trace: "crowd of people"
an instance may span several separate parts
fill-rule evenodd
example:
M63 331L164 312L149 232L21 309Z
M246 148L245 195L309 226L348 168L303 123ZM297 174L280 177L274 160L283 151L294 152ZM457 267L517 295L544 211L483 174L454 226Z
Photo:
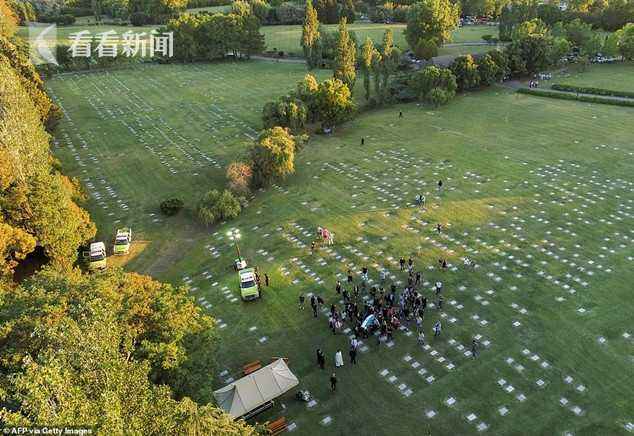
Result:
M425 289L423 272L416 269L413 258L400 257L399 262L400 272L407 275L407 284L399 290L395 283L388 284L388 270L378 270L379 281L371 284L368 267L364 266L356 273L348 269L344 283L340 279L335 282L336 301L329 304L328 325L334 336L342 331L351 332L348 352L350 364L356 365L360 341L376 336L376 346L394 341L395 333L403 326L417 330L417 341L420 346L425 346L424 320L431 316L430 309L443 310L443 282L439 280ZM326 303L322 296L311 293L309 301L313 316L318 317ZM442 330L442 324L439 317L435 317L432 327L434 337L440 337ZM317 365L322 369L326 369L326 358L322 349L317 349ZM344 365L342 350L337 350L333 357L334 366L338 368ZM446 259L438 259L438 269L444 272L448 267ZM304 310L307 296L300 294L299 299L299 309ZM475 358L478 354L477 342L474 338L472 345L472 354ZM465 266L474 266L473 261L466 259ZM336 390L336 376L333 375L335 381L331 385L332 390ZM443 227L439 224L435 229L440 233ZM314 244L310 251L316 250Z

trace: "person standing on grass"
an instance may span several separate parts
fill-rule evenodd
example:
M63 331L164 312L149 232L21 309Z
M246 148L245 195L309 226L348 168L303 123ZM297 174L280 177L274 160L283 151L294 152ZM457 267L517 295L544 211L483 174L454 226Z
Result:
M357 352L356 348L351 346L350 350L349 351L350 361L352 365L356 365L356 356Z
M333 372L330 378L330 381L331 389L334 393L336 391L337 379L336 374Z
M312 241L311 244L311 254L314 254L315 249L315 245L316 245L315 241Z
M412 258L410 257L409 256L408 263L408 269L410 272L414 269L413 268L414 263Z
M348 268L347 275L347 281L349 284L353 283L353 278L352 271L349 269Z
M442 191L443 185L443 181L441 180L439 180L437 185L438 187L438 193L441 193Z
M416 273L415 280L415 284L416 286L420 285L422 279L422 275L420 271L417 271Z
M401 111L399 111L399 118L403 118L403 112Z
M362 276L364 281L367 281L368 279L368 270L367 266L364 266L362 269Z
M342 288L341 282L338 280L337 279L336 286L336 290L337 294L341 294Z
M438 234L441 234L442 230L442 225L439 223L437 223L436 228Z
M439 295L442 289L443 285L443 283L439 281L438 280L435 284L435 294L438 295Z
M442 327L441 328L441 323L439 319L434 325L433 330L434 328L434 337L436 337L440 336Z
M325 357L321 349L317 349L317 353L316 351L317 357L317 361L320 368L321 370L325 369Z
M343 356L341 350L337 350L337 351L335 354L335 366L338 368L344 366Z
M363 136L361 139L361 145L363 146L365 143L365 139Z
M417 340L419 345L422 346L426 345L425 344L425 335L423 331L421 330L419 333Z
M265 286L268 287L270 286L270 279L267 273L265 273Z
M440 295L437 302L438 309L440 310L442 309L442 305L444 300L442 295Z
M299 308L300 310L304 310L304 307L305 297L303 293L302 292L299 296Z
M472 342L471 352L473 357L475 358L477 357L479 353L478 348L478 343L476 339L473 339Z
M317 301L317 309L320 310L325 303L323 299L319 294L316 299Z
M405 260L402 256L399 261L400 266L400 270L403 271L405 270Z
M312 295L310 301L311 306L314 314L314 317L317 318L317 301L314 295Z

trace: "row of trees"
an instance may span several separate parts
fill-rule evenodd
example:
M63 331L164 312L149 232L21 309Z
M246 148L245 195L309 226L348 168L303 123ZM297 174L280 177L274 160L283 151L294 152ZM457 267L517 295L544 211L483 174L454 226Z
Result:
M174 53L173 60L188 62L195 61L206 61L223 58L230 54L236 57L247 56L264 51L264 36L259 32L260 26L259 20L250 13L242 15L233 13L225 14L218 13L214 14L182 14L177 18L169 21L165 30L174 34Z
M610 32L620 29L630 22L634 22L634 0L612 0L608 2L596 0L573 0L567 2L567 7L564 11L557 2L549 2L548 4L534 0L511 0L501 11L499 22L499 33L502 40L512 40L513 29L522 23L533 19L538 18L551 27L558 22L568 23L574 20L579 20L590 25L594 28L600 28Z

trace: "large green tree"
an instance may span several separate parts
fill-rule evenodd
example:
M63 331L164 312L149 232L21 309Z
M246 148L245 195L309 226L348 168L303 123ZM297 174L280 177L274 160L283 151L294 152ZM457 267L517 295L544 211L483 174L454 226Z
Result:
M334 65L334 78L341 80L351 90L353 89L356 79L356 46L354 40L351 38L347 28L347 21L345 17L342 17L339 24L338 35L338 40L336 50Z
M449 67L455 76L458 87L461 91L473 89L479 86L480 82L480 76L477 65L473 57L469 54L464 56L457 57Z
M365 93L364 95L367 102L370 98L370 89L371 75L373 71L373 61L374 43L370 37L366 37L366 39L361 49L361 69L363 73L363 82Z
M222 412L209 406L200 407L185 397L180 402L173 398L198 393L211 387L209 375L213 370L213 320L203 314L185 289L159 283L147 277L115 270L96 276L82 275L79 271L61 273L46 269L19 286L0 285L0 318L3 328L0 332L0 386L6 408L0 413L0 419L8 425L30 425L44 423L55 426L78 424L93 426L100 434L186 434L190 432L240 434L254 434L254 429L232 419Z
M312 0L307 0L306 3L304 23L302 29L302 34L301 45L308 65L311 69L316 66L318 59L318 43L320 35L319 28L319 23L316 9L313 7Z
M410 8L407 21L407 26L405 30L405 36L410 48L415 49L420 40L435 40L439 46L450 40L452 31L458 26L460 14L460 5L449 0L424 0L414 4Z
M295 172L295 168L294 163L296 151L296 139L287 128L277 126L263 131L256 142L252 147L250 152L253 172L253 182L256 188L265 186L277 179L282 179Z
M618 48L621 55L626 59L630 60L634 60L634 23L629 23L620 30L618 32Z
M334 78L323 81L319 86L317 93L317 103L319 118L325 128L332 128L350 117L355 107L350 90L347 85L338 79Z

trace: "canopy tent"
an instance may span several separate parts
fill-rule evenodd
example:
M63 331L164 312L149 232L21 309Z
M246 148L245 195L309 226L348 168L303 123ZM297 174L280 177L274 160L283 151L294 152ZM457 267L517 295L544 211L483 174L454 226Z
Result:
M297 377L291 372L284 360L280 358L268 365L214 392L214 396L219 406L235 418L240 417L278 397L299 384Z

